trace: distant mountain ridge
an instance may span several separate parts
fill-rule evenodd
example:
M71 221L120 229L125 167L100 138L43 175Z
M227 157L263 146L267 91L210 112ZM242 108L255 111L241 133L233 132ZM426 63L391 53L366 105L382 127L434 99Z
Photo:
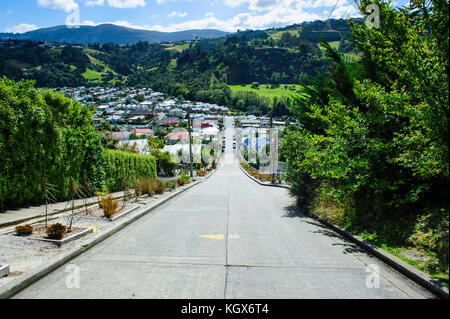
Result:
M212 29L206 29L190 30L174 32L165 32L136 29L110 24L103 24L96 26L81 26L78 28L69 28L66 26L59 26L35 30L20 34L6 33L0 33L0 38L6 38L24 40L42 41L63 43L80 44L89 44L98 43L102 44L112 42L119 44L133 44L140 41L159 42L171 42L187 40L193 40L203 38L217 38L225 36L230 33Z

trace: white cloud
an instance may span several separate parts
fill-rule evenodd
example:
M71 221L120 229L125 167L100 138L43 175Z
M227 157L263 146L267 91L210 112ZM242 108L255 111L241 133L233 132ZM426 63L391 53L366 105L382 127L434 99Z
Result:
M38 28L36 25L32 24L23 23L21 24L10 27L5 28L5 32L20 33L24 33L30 31L32 31L38 29Z
M250 1L246 0L224 0L225 4L229 6L234 8L235 7L239 6Z
M331 18L345 18L349 15L354 17L359 16L359 12L351 0L340 0L334 9L337 0L233 0L224 0L228 6L248 3L250 11L241 13L227 19L223 19L217 18L215 14L211 12L207 13L203 18L176 23L170 23L166 25L135 25L129 22L125 21L105 22L132 28L170 32L194 29L216 29L233 32L239 29L243 30L248 29L265 29L273 27L281 27L306 21L322 20L328 18L329 13L334 8ZM168 15L169 17L182 16L186 14L175 11ZM157 0L158 3L178 1L182 0ZM192 0L183 0L186 1L194 1Z
M167 15L169 17L184 17L188 15L186 12L177 12L175 11Z
M355 17L356 16L360 16L360 12L354 6L350 5L344 5L346 6L342 6L336 7L336 8L331 15L330 18L346 18L349 16Z
M225 0L225 5L232 7L236 7L244 4L248 4L249 9L253 11L271 10L275 8L283 7L288 8L294 8L292 9L300 8L304 9L309 8L328 7L332 7L336 4L336 0ZM347 0L338 1L338 5L347 2Z
M63 10L67 12L71 12L73 10L78 8L78 4L73 0L38 0L37 2L39 6L46 8Z
M139 6L143 6L142 7L146 6L146 4L145 0L108 0L108 4L112 7L121 8L135 8Z
M150 30L150 26L148 25L139 25L133 24L127 21L123 20L109 21L97 23L93 21L89 20L86 20L82 21L81 25L93 26L97 26L103 24L112 24L125 27L136 29Z
M84 3L88 6L100 6L104 5L104 0L88 0Z
M226 20L220 20L212 13L206 14L205 18L196 20L187 21L176 24L171 24L167 26L155 25L150 27L150 29L160 31L169 32L193 29L216 29L233 32L239 29L262 29L274 26L284 26L288 24L299 23L303 21L308 21L320 19L321 17L317 14L305 12L300 10L295 11L291 11L284 9L277 9L261 15L253 15L249 13L242 13Z
M82 25L91 26L96 26L96 23L90 20L84 20L82 23Z

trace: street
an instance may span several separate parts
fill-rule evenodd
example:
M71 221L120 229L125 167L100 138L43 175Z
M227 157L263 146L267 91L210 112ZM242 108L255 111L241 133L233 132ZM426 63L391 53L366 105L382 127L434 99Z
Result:
M232 118L225 118L226 147L222 162L212 177L172 200L68 263L80 269L79 287L68 287L66 283L69 274L64 266L45 277L18 294L15 298L186 298L192 299L207 298L380 298L432 298L431 294L313 219L297 213L294 207L294 200L286 189L262 186L249 179L240 169L233 154L233 135Z

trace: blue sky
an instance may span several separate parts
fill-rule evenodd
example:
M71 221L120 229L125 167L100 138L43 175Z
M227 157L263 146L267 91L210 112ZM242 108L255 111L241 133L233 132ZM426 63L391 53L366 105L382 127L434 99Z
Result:
M65 24L68 18L74 22L78 21L83 25L97 25L103 23L109 23L143 29L162 31L176 31L192 29L216 29L233 32L239 29L264 29L272 27L279 27L302 22L328 18L331 12L331 18L344 18L348 16L359 16L359 12L353 0L202 0L15 0L13 1L0 1L0 32L24 32L39 28ZM398 0L397 3L404 4L408 0ZM79 12L79 19L76 18Z

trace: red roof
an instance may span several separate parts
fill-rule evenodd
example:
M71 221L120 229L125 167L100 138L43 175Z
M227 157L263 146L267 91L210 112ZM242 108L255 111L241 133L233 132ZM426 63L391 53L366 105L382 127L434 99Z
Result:
M154 131L148 128L135 128L131 130L133 132L137 134L152 134L153 132Z
M176 124L181 123L181 121L176 119L170 119L165 122L167 124Z
M170 134L168 137L169 140L189 140L189 133L187 132L177 132Z

